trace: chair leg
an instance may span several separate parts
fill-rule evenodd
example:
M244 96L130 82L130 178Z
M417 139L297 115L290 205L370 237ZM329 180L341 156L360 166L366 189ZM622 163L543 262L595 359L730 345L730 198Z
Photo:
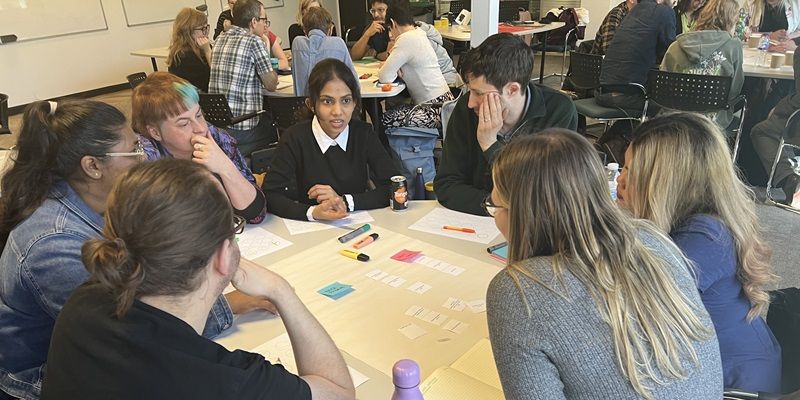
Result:
M778 203L772 196L771 191L775 172L777 164L782 153L784 145L784 141L783 137L781 137L773 163L770 172L767 183L766 192L767 199L772 203L777 205Z
M739 125L736 134L733 151L732 158L733 163L735 164L738 156L740 141L743 129L743 124L747 107L746 103L741 110Z

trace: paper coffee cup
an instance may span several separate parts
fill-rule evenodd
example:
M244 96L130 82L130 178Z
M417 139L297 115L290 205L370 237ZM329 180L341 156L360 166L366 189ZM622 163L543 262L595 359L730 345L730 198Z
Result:
M783 53L773 53L771 54L770 63L770 68L779 68L784 64L785 56Z
M748 47L751 48L757 48L760 40L761 39L761 35L759 34L757 35L750 35L748 39Z
M793 62L794 56L795 51L787 51L785 54L785 60L784 64L788 66L793 66Z

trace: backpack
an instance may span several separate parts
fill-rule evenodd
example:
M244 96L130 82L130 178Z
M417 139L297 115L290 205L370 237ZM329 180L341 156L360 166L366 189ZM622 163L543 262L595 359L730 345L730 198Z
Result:
M414 192L417 167L422 167L424 182L432 182L436 174L434 159L434 148L439 137L439 129L431 128L409 127L395 127L385 129L389 144L395 154L402 164L403 169L402 173L406 177L408 190L411 198L417 198Z

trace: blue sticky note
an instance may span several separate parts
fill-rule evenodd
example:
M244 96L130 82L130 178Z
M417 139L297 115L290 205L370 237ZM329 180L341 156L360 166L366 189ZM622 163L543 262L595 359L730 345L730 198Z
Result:
M343 284L339 282L335 282L318 290L318 294L319 293L334 300L337 300L346 295L354 291L351 285Z

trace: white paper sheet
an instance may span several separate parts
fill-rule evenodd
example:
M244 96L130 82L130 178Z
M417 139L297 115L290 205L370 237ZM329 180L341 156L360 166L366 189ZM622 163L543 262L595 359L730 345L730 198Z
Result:
M288 371L297 375L297 367L288 334L285 333L251 350L252 353L257 353L263 356L273 364L280 363ZM362 373L349 366L347 366L355 387L357 387L370 379Z
M359 211L350 213L349 217L334 221L327 221L323 222L317 221L300 221L288 219L283 219L284 224L291 235L294 235L340 227L351 227L354 229L363 224L374 221L373 217L366 211Z
M410 229L435 234L448 237L486 244L490 243L499 233L494 222L494 218L477 216L437 207L409 227ZM449 230L442 229L445 226L450 226L473 229L476 233L467 233L459 231Z
M398 329L398 331L411 340L414 340L426 334L427 332L426 330L413 323L410 323Z
M243 233L237 236L238 244L242 257L252 260L279 250L292 245L292 243L260 227L247 227Z

